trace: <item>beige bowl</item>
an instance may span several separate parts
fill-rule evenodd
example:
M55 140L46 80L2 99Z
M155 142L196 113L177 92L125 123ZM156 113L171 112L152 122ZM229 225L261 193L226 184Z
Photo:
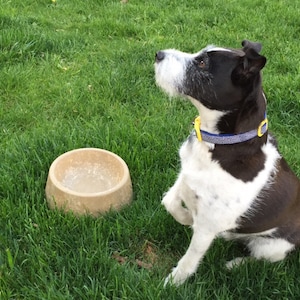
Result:
M58 208L67 211L72 211L76 214L91 214L95 216L108 211L111 209L118 210L124 205L130 203L132 196L132 185L128 168L125 162L117 155L109 151L95 148L83 148L67 152L56 158L50 167L45 191L48 204L50 208Z

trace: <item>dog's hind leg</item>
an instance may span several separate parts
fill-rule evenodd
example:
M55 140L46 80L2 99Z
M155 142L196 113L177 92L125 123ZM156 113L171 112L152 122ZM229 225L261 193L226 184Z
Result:
M183 190L185 185L182 181L182 179L180 175L175 183L164 196L162 200L162 203L165 207L168 212L174 217L176 221L183 225L192 225L193 223L193 218L190 212L187 207L183 206L183 200L181 196L182 190Z
M295 248L295 245L282 238L262 237L257 237L255 238L250 240L248 244L248 247L250 251L252 256L258 259L265 259L271 262L276 262L281 260L285 258L287 254Z

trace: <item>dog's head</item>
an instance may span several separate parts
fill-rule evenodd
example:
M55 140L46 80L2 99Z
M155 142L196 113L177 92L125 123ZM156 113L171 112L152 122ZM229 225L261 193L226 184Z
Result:
M210 109L227 112L237 109L242 105L241 103L259 88L261 83L260 71L264 66L266 62L266 58L260 55L261 44L252 42L246 40L242 42L242 49L237 49L221 48L212 46L208 46L195 54L190 54L170 49L156 52L155 72L157 84L171 96L180 95L185 96L198 101L206 107Z

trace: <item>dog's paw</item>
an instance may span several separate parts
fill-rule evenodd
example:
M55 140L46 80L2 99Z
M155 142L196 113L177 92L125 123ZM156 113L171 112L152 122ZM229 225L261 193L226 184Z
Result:
M169 285L173 285L172 277L170 273L165 279L164 284L164 288Z
M228 270L230 270L237 267L241 265L245 262L246 258L244 257L238 257L232 260L227 262L226 265L225 265Z
M169 274L166 278L164 282L164 287L166 287L168 285L178 286L184 283L186 279L187 279L189 275L184 272L180 272L177 267L173 269L172 273Z

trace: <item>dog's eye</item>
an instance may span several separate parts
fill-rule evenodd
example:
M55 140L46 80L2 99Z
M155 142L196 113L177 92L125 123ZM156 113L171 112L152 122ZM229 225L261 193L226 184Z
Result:
M204 61L202 59L199 63L200 68L204 68L206 65Z

